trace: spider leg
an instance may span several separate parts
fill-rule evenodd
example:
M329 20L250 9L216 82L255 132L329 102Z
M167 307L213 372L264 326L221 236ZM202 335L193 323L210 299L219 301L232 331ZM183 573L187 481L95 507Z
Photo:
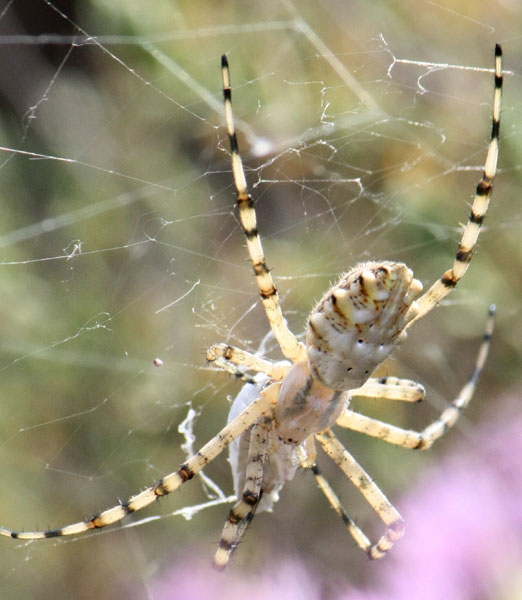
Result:
M230 142L233 175L237 194L237 200L240 221L246 238L248 251L250 256L266 314L271 327L285 357L294 361L304 357L304 347L290 330L285 322L282 312L278 293L266 262L260 238L258 233L256 215L251 195L249 193L238 145L234 122L231 99L230 75L227 57L222 55L222 73L226 123Z
M390 376L379 378L371 378L365 382L363 386L349 391L350 398L355 397L378 398L383 399L417 403L425 398L425 391L424 386L414 381Z
M371 543L369 539L348 514L342 505L340 500L337 495L321 472L316 461L316 450L313 436L311 436L305 441L306 449L306 453L301 445L298 450L301 466L306 469L310 469L314 476L318 486L325 496L334 510L341 518L348 531L359 547L367 552L371 548Z
M479 350L472 375L453 401L440 415L437 419L420 432L404 429L357 413L346 408L337 420L336 425L360 432L373 437L379 438L386 442L407 448L424 450L430 448L434 442L444 435L448 429L454 426L463 410L467 407L473 395L484 367L487 357L493 332L495 307L491 305L486 325L486 329Z
M315 463L311 466L311 470L315 477L318 486L325 496L334 510L341 518L348 531L359 547L366 552L370 551L371 545L371 541L355 522L348 514L342 505L340 500L328 482L319 470L317 463Z
M426 430L419 432L402 428L356 412L349 409L345 409L336 423L336 425L377 438L392 444L412 449L425 449L432 445L433 439L426 440ZM440 419L433 423L438 423Z
M329 429L314 435L325 451L340 468L361 493L369 504L377 513L387 527L385 532L376 543L366 548L369 557L373 559L381 559L404 534L404 522L400 514L391 503L365 470L360 466Z
M86 520L53 530L43 531L16 532L0 527L0 535L17 539L31 540L79 534L94 529L98 529L122 520L128 514L139 511L151 504L160 497L168 495L192 478L223 451L236 438L249 428L263 415L270 413L277 400L280 384L276 383L267 387L261 392L260 397L248 406L217 435L208 442L177 471L166 475L155 484L121 504L106 510Z
M414 322L427 314L452 291L467 270L488 208L493 182L497 171L500 119L503 80L502 69L502 48L497 44L495 48L495 86L493 104L491 139L489 145L482 178L477 186L468 222L464 228L458 250L452 268L444 273L441 278L437 281L417 300L419 312L408 324L406 328L410 327Z
M264 467L269 444L270 420L264 422L261 420L253 426L251 431L245 482L241 498L231 509L224 527L218 549L214 559L214 567L218 570L223 570L227 565L232 554L237 547L253 518L262 494L262 486Z
M274 362L262 358L244 350L229 345L224 343L219 343L211 346L207 351L207 361L213 363L220 368L229 372L242 379L246 378L243 371L237 367L268 375L273 381L282 381L286 375L291 365L286 361Z

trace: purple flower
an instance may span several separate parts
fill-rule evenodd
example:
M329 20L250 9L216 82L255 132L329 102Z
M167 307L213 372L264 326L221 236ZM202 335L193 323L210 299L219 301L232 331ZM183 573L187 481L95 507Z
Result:
M183 565L178 565L154 586L152 596L153 600L202 600L217 599L238 600L268 600L277 598L279 600L315 600L321 597L319 591L320 582L315 579L306 571L305 566L297 562L288 562L276 565L267 565L259 571L258 575L250 573L234 572L233 565L224 573L220 573L214 570L208 563L201 564L190 562Z
M519 400L513 397L509 403L497 401L498 411L481 419L481 424L473 429L473 435L452 446L451 453L438 461L420 477L416 485L405 496L394 500L406 520L407 533L382 562L372 564L372 574L378 573L378 581L373 581L370 588L353 588L347 581L339 593L330 593L327 597L336 600L498 600L522 598L522 413ZM156 600L195 600L211 598L226 598L230 600L264 600L274 598L285 600L322 600L329 583L298 561L284 560L278 563L262 565L257 574L235 571L233 563L226 573L217 573L204 563L179 564L154 584L152 598ZM369 564L361 554L361 569ZM339 574L339 582L346 579L346 574Z
M340 600L404 600L414 598L426 600L495 600L522 597L522 413L519 409L520 401L511 402L512 409L484 419L472 437L453 447L452 454L427 472L413 489L397 503L407 523L407 533L383 563L380 580L375 591L352 591L341 596Z

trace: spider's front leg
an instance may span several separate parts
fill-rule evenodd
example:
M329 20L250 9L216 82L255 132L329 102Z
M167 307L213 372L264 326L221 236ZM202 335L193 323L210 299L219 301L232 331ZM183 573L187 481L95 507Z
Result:
M309 469L313 474L319 488L323 493L334 510L341 518L348 531L359 547L366 552L370 551L371 543L369 539L366 535L346 511L337 495L321 472L316 461L317 455L314 436L310 436L303 445L299 446L298 451L301 466L305 469Z
M403 518L369 475L358 463L339 441L330 430L319 433L315 436L326 452L357 488L387 526L386 531L376 543L367 548L359 543L360 546L367 550L369 557L373 559L381 559L404 534L405 527Z
M251 427L250 436L250 443L248 453L248 462L245 477L245 482L240 500L231 509L224 527L218 549L214 559L214 567L218 570L223 570L227 565L232 554L238 545L252 519L261 498L264 466L268 451L270 430L272 421L270 417L265 417Z
M31 531L25 531L19 532L0 527L0 535L16 539L32 540L81 534L90 530L102 528L122 520L126 515L139 511L151 504L159 498L170 494L201 471L236 439L258 421L264 415L272 412L277 401L280 383L273 383L264 388L256 399L245 408L213 438L176 471L165 476L154 485L137 494L125 502L101 512L84 521L79 522L53 530Z

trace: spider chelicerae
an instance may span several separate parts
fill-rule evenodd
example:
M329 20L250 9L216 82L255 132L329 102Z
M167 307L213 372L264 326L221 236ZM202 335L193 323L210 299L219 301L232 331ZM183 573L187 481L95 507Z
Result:
M181 467L130 499L80 522L53 530L17 532L0 527L0 535L17 539L32 540L79 534L115 523L177 489L197 474L229 446L237 501L229 513L214 561L216 568L224 569L256 512L271 509L284 483L292 478L299 466L311 469L320 487L358 545L374 559L383 557L404 533L404 520L372 479L338 440L331 428L335 425L357 431L399 446L412 449L427 449L454 424L471 399L487 357L493 326L494 307L490 308L484 338L479 350L471 378L439 417L420 432L403 429L350 410L351 397L365 397L416 403L424 397L424 387L412 381L393 377L371 378L372 373L405 337L410 326L428 313L451 292L468 268L488 206L497 167L502 85L502 50L496 45L492 131L482 178L477 186L470 213L452 267L421 296L422 285L405 264L391 261L361 263L345 273L312 310L307 322L305 343L299 341L289 329L283 317L278 294L266 262L256 224L256 212L248 190L237 141L232 110L229 68L226 56L222 57L223 93L239 215L263 304L272 331L286 360L275 362L227 344L214 344L207 352L207 359L219 368L239 376L246 382L231 407L228 424ZM386 525L383 535L373 543L346 512L332 488L320 472L316 463L316 441L355 486Z

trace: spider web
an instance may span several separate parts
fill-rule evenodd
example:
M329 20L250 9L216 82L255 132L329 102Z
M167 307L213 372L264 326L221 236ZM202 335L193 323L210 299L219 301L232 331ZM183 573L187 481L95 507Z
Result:
M419 427L451 398L469 375L489 302L500 305L495 350L478 395L457 436L469 435L487 400L515 378L520 346L520 212L518 208L519 72L520 41L511 34L521 22L521 8L505 0L467 8L435 2L407 3L321 2L203 3L202 11L185 2L125 3L39 0L28 4L11 0L0 11L1 182L2 356L0 366L3 393L0 456L3 492L0 502L0 523L15 530L54 527L79 520L131 495L173 469L222 427L236 384L205 365L205 348L221 340L255 351L263 344L269 356L280 357L267 330L233 203L234 193L223 123L219 55L229 54L239 143L256 205L263 244L292 330L300 333L311 305L340 273L363 259L393 259L406 262L426 286L450 266L467 205L485 159L491 111L493 45L503 42L508 70L502 122L501 168L486 227L470 272L446 304L413 330L410 341L385 370L424 382L431 398L421 409L372 403L364 409L404 426ZM227 461L221 458L197 481L122 526L85 538L22 544L0 539L2 588L11 599L36 588L41 599L72 587L77 597L113 594L125 572L145 588L155 569L192 549L210 558L230 501L231 487ZM274 513L248 537L248 556L239 564L259 564L277 535L283 553L303 552L311 536L323 536L326 527L340 531L312 553L335 573L361 560L306 475L291 484ZM354 437L349 446L395 502L416 471L437 455L419 457ZM42 585L35 573L48 573L54 564L80 565L88 576L65 567ZM342 493L352 512L373 519L350 491Z

